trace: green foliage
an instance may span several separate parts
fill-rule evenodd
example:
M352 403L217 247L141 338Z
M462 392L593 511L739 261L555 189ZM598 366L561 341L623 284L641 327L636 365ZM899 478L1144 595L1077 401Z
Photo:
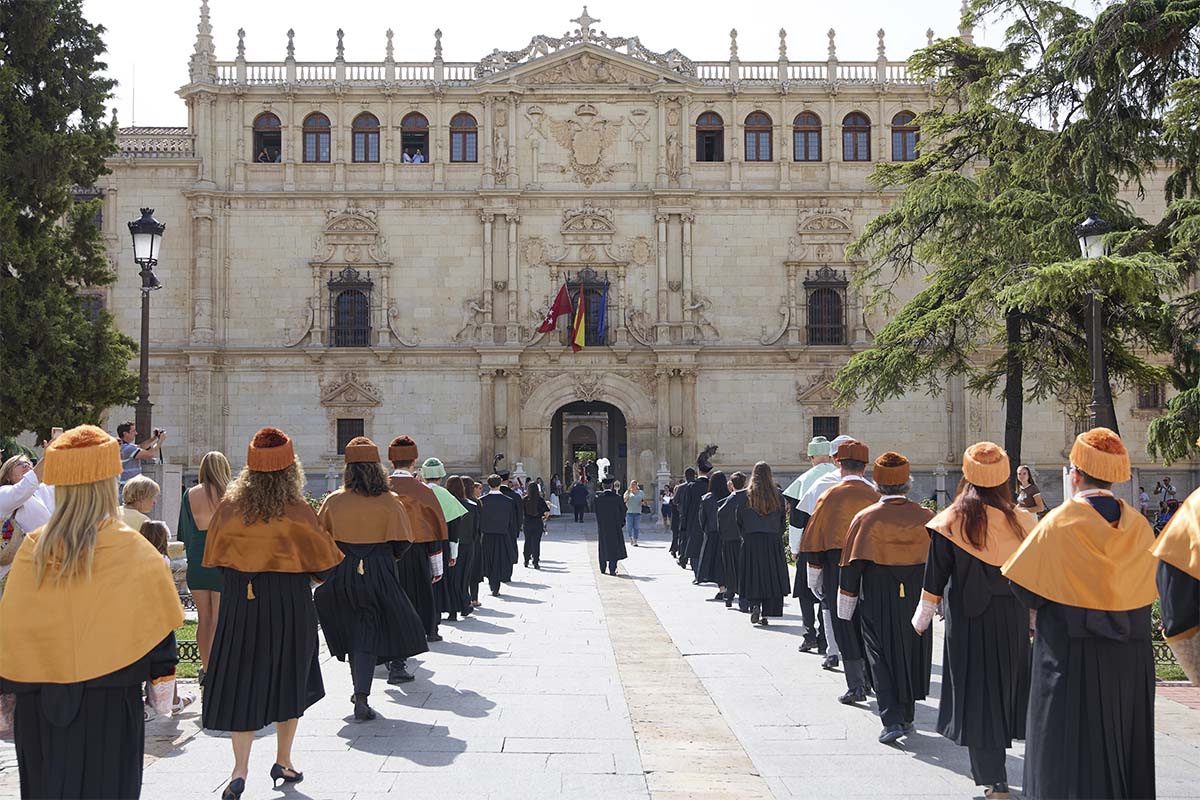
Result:
M103 408L132 401L137 382L127 369L134 352L132 341L118 332L107 314L92 323L82 307L78 287L106 285L114 280L94 218L96 203L74 203L73 188L92 186L105 169L105 158L115 152L115 123L105 122L105 103L114 82L100 76L103 28L89 24L82 16L80 0L47 0L37 3L4 1L0 20L0 410L0 434L14 435L28 429L47 436L50 428L99 421Z

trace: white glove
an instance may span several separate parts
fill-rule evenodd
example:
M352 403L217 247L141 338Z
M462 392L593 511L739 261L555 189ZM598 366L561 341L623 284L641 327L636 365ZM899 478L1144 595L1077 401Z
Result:
M849 622L852 618L858 603L858 597L846 594L844 590L839 590L837 600L837 609L838 617Z
M430 556L429 559L431 567L432 576L435 578L440 578L443 574L443 565L441 552Z
M911 621L914 630L919 634L923 634L930 626L937 609L938 604L928 599L927 595L923 593L920 601Z
M807 573L807 583L809 588L819 600L823 600L822 577L822 569L811 565L806 565Z
M450 552L450 556L451 560L457 560L459 551L459 547L460 543L452 541L449 544Z

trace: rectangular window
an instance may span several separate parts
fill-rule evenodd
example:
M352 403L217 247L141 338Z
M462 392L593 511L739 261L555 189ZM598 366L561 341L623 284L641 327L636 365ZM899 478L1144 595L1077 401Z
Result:
M845 161L870 161L869 133L865 131L854 131L848 130L843 132L843 155Z
M1146 386L1140 387L1138 391L1137 405L1138 409L1149 410L1161 409L1165 407L1165 387L1161 384L1154 384Z
M379 134L372 132L357 132L352 135L354 148L353 157L353 162L366 162L375 163L379 161Z
M913 131L901 131L892 133L893 140L892 143L894 161L910 161L915 160L916 156L915 152L917 140L917 133Z
M477 136L476 132L451 132L451 162L477 162L476 148Z
M819 133L815 131L799 131L794 134L794 161L820 161Z
M812 419L812 433L814 437L819 436L824 436L827 440L831 441L840 435L840 418L836 416L814 416Z
M696 161L701 162L723 162L723 134L718 131L698 131L697 137Z
M304 137L304 161L311 163L330 163L330 134L326 132L305 132Z
M80 294L80 298L83 312L90 322L97 322L104 307L104 300L103 296L95 293L86 292Z
M337 453L344 456L347 443L355 437L364 436L364 420L360 418L339 418L337 421Z
M771 161L771 152L770 133L765 131L757 132L747 132L746 139L746 161Z

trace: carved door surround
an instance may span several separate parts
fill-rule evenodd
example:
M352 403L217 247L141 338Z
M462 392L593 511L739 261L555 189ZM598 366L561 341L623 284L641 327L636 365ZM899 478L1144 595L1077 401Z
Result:
M342 457L337 454L337 420L344 418L363 418L364 435L374 439L372 432L375 411L382 405L383 393L375 386L359 376L357 372L348 370L319 378L318 385L321 407L325 410L327 419L327 445L321 459L330 465L342 462Z

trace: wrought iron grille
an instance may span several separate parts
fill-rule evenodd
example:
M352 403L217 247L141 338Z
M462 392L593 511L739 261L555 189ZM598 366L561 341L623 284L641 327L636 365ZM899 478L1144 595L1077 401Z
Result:
M348 266L327 282L330 295L330 344L334 347L365 347L371 344L370 308L373 283L369 271L365 276Z
M611 303L610 284L607 273L600 274L588 266L577 272L574 279L568 278L567 284L572 300L573 310L578 311L581 295L585 302L585 346L601 346L609 343L607 332L610 326ZM572 323L568 327L568 342L574 318L573 312Z
M807 294L807 326L808 344L813 345L842 345L846 343L845 304L845 295L848 283L843 273L824 265L804 281Z

